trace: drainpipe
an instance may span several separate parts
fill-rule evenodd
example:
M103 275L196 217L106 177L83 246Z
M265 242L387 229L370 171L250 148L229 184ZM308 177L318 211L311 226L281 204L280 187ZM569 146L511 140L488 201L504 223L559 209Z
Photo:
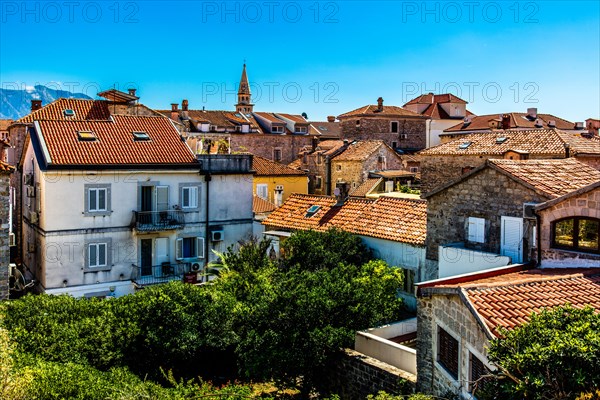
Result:
M331 195L331 160L328 154L325 158L325 169L326 183L325 181L326 189L326 195Z
M210 182L212 179L210 171L210 154L208 158L209 163L208 168L205 169L203 173L206 184L205 214L205 234L204 247L205 245L204 253L205 257L204 268L204 275L203 280L208 279L206 275L209 256L209 229L210 225L209 218L209 210L210 188ZM203 167L201 163L201 171Z
M537 262L536 267L540 267L542 259L541 240L541 219L538 213L534 210L534 214L536 217L536 235L537 257Z

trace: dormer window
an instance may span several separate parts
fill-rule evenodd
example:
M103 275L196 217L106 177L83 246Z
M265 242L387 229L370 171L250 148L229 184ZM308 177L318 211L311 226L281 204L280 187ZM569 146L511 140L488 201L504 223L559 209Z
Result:
M95 141L98 139L96 135L93 131L86 130L82 130L77 132L78 138L81 141Z
M307 133L307 127L303 126L296 126L295 129L295 133Z
M143 141L150 140L150 139L149 135L145 132L141 131L134 131L132 133L135 141Z
M282 126L272 126L272 133L284 133L284 127Z
M64 116L67 117L74 117L75 115L75 111L71 109L65 109L64 112Z

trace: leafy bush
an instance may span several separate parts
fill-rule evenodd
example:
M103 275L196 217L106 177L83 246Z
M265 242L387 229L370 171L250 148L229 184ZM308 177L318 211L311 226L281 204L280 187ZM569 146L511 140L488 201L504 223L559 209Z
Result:
M579 309L568 305L542 311L532 315L530 321L510 331L502 330L503 337L490 342L489 359L499 367L494 380L484 388L480 398L495 399L575 399L578 394L586 392L592 393L600 389L600 315L589 307Z

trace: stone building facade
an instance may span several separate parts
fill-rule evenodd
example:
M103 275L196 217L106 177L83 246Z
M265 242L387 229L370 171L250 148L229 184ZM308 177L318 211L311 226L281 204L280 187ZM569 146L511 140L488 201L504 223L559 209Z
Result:
M562 197L547 202L535 207L540 218L540 239L541 249L540 254L542 267L559 267L563 268L584 267L596 267L600 265L600 250L598 240L600 232L600 181ZM595 238L594 232L590 232L592 242L595 242L595 250L593 244L583 251L576 249L562 248L554 244L554 225L559 221L573 218L584 218L595 222L596 227Z
M342 139L352 140L381 140L393 149L397 149L406 152L414 152L426 148L427 122L430 118L396 106L383 106L383 99L379 98L377 105L368 105L338 116L340 123Z
M465 307L457 291L448 291L447 295L427 296L418 297L417 316L418 321L417 330L417 391L436 396L445 396L449 394L469 396L470 388L470 361L474 356L492 370L491 366L487 361L487 352L488 338L469 309ZM458 377L454 378L438 361L438 332L440 328L444 330L458 341L458 358L459 362Z
M10 203L10 176L15 169L0 161L0 300L8 299L9 295L9 269L10 257L9 234L10 229L9 225L11 208Z

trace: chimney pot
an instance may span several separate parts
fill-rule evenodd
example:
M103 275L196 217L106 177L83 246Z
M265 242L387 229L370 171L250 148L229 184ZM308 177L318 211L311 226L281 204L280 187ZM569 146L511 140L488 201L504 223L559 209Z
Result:
M328 116L327 119L328 122L335 122L336 118L335 116Z
M503 114L502 117L502 129L510 129L510 116L507 114Z
M32 99L31 102L31 110L32 112L37 110L41 108L42 108L42 100L36 99Z
M183 99L185 100L182 100L182 111L188 111L188 106L189 104L187 99Z
M528 117L533 120L533 119L537 119L537 108L528 108L527 111Z
M136 89L134 88L130 88L128 89L129 95L134 96L136 96Z
M172 112L178 112L178 103L171 103L172 108Z
M380 97L377 99L378 105L378 110L381 111L383 110L383 101L384 101L382 97Z

